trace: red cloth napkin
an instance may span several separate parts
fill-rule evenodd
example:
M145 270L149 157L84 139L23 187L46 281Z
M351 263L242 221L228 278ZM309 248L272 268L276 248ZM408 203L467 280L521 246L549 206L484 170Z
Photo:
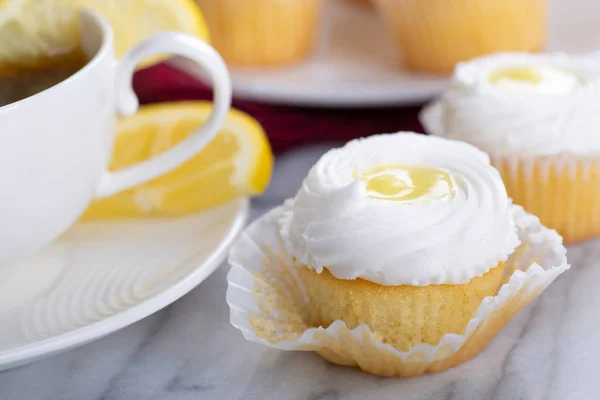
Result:
M318 141L346 141L356 138L378 133L388 133L404 130L422 132L417 116L420 106L353 109L296 107L265 104L233 97L233 106L251 115L261 123L267 134L275 152L281 152L296 146ZM209 100L213 97L210 89L191 76L167 64L162 64L136 72L134 79L133 86L142 104L183 100Z

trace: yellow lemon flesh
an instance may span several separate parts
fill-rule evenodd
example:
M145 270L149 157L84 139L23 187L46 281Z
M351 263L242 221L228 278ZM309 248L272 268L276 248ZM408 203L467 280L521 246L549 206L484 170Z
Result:
M2 42L0 49L0 70L6 70L28 68L43 68L54 60L63 58L67 54L77 51L80 41L78 12L81 7L91 8L104 16L111 25L115 35L115 52L117 57L122 56L127 49L154 33L170 30L182 31L208 41L208 30L201 12L193 0L14 0L0 0L0 35ZM158 59L147 60L144 66Z
M209 42L209 31L199 7L193 0L75 0L79 5L93 9L105 17L110 23L114 33L115 41L115 54L118 59L129 49L142 40L156 33L164 31L180 31L200 38ZM155 58L146 62L141 65L146 67L159 59Z
M448 171L440 169L417 166L380 166L361 173L359 178L364 192L367 197L374 199L409 202L425 202L437 200L452 196L454 184L452 177Z
M154 215L179 215L196 211L242 196L250 196L262 193L267 186L271 176L273 157L268 140L260 124L249 116L237 110L230 110L225 122L217 136L197 155L174 170L150 182L108 198L94 201L84 214L83 219L134 217ZM134 116L119 120L110 170L114 171L127 167L163 152L181 141L204 123L212 111L212 102L180 102L144 106Z

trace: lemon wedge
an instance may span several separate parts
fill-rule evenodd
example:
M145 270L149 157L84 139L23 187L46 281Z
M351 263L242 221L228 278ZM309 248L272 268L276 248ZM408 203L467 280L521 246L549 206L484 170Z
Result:
M115 52L118 59L125 51L140 41L157 32L173 30L184 32L208 41L209 37L207 27L200 9L193 0L28 0L0 0L0 35L2 42L0 49L0 69L7 70L18 68L44 67L49 61L77 51L80 41L78 10L83 6L93 9L103 15L111 25L115 35ZM153 58L141 66L146 66L159 59Z
M0 46L0 65L2 69L43 67L50 60L75 51L79 42L79 29L77 20L75 0L38 1L34 0L5 0L0 2L0 37L2 37L2 46Z
M94 201L84 214L83 219L135 217L155 215L174 216L201 210L241 196L250 196L262 193L268 185L273 165L273 157L269 143L260 124L245 113L231 109L218 135L197 155L176 169L148 183L108 198ZM121 119L118 124L113 154L110 169L114 171L147 159L174 146L203 124L211 113L212 103L208 102L192 101L190 102L168 103L143 106L134 116Z
M209 31L199 6L192 0L75 0L79 5L93 9L105 17L110 23L114 33L115 41L115 54L118 59L129 49L142 40L156 33L164 31L178 31L198 37L209 42ZM157 58L142 64L146 66L157 60Z

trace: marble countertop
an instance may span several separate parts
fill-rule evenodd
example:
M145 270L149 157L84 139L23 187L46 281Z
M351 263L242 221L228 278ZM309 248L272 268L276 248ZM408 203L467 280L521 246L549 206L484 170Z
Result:
M488 348L473 360L443 373L406 379L373 377L352 369L330 365L313 353L283 352L248 342L229 323L229 310L225 300L227 265L221 268L188 295L160 312L105 338L71 351L25 366L0 373L0 399L123 400L149 399L170 400L235 399L338 400L364 399L397 400L455 399L462 400L498 399L583 400L599 398L600 368L600 289L600 239L569 248L569 259L573 268L561 277L538 299L523 310L493 341ZM306 172L328 146L301 149L280 157L277 161L273 183L267 193L253 202L253 219L294 194Z

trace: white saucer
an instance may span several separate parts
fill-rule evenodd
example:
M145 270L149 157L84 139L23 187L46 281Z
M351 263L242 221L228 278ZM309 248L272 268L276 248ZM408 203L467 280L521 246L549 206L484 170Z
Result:
M18 366L90 342L135 322L161 309L190 291L206 278L224 261L229 245L243 227L248 214L249 202L246 198L204 212L177 219L155 219L79 224L54 243L33 257L3 273L0 277L0 370Z
M320 49L313 59L291 67L272 69L232 69L233 87L235 95L248 99L276 103L312 106L332 106L345 107L395 105L403 105L423 102L443 90L447 82L447 78L414 73L400 68L395 58L395 49L380 20L372 9L364 6L349 4L343 1L331 1L328 9L331 26L323 30L329 34L321 35ZM600 12L600 2L585 0L550 0L550 34L548 50L580 53L600 49L600 26L596 20Z

